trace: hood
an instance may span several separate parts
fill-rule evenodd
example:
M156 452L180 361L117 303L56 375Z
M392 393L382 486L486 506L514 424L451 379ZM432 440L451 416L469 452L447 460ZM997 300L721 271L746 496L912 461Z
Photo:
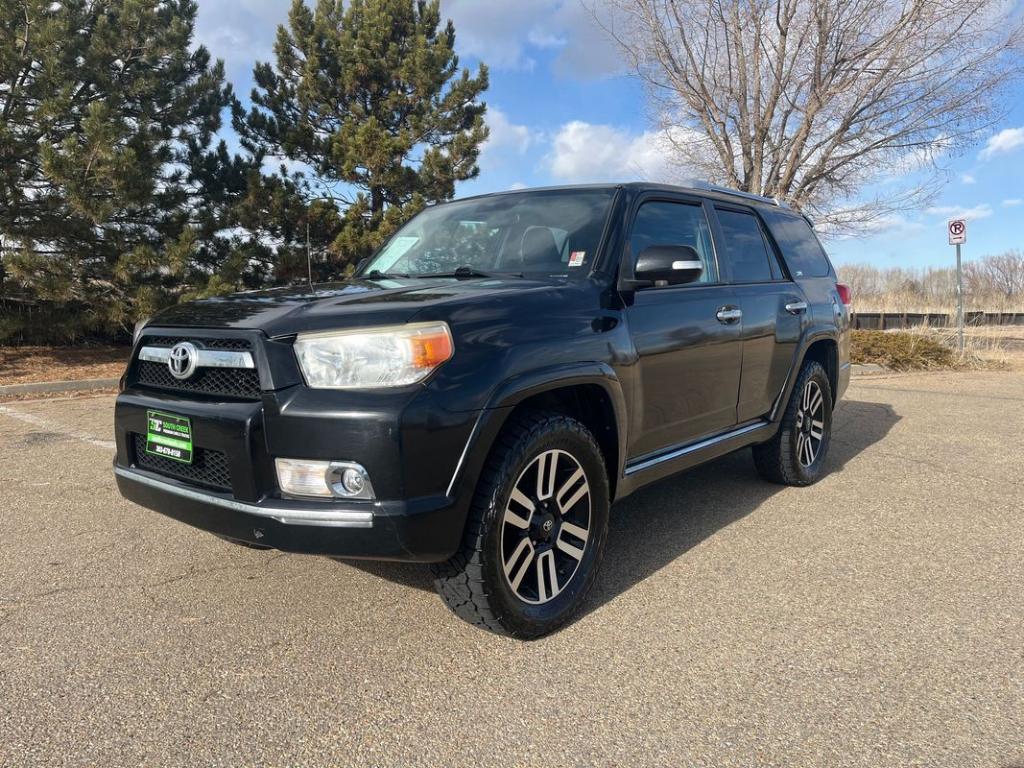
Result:
M479 300L492 295L551 287L552 282L525 278L403 278L372 280L356 279L331 283L257 291L195 301L171 307L155 315L148 325L166 327L257 329L271 337L286 336L305 331L328 330L334 328L406 323L423 310L435 306L467 299Z

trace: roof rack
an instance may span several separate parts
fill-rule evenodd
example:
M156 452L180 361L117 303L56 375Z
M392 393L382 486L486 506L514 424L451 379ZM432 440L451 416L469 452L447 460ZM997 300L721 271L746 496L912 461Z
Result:
M788 205L775 198L760 195L748 192L741 191L707 182L702 180L693 179L683 182L683 185L696 189L715 192L723 194L757 201L770 204L781 207L789 207Z

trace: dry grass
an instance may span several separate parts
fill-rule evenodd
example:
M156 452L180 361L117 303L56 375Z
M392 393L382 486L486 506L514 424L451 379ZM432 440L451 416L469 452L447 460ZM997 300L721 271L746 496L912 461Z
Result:
M27 347L0 347L0 386L5 385L53 381L81 380L119 377L123 373L131 351L130 347L96 346L64 347Z
M912 291L894 290L879 294L859 294L854 291L852 311L864 313L931 313L955 315L957 307L955 295L936 297L928 297ZM965 312L1009 313L1024 313L1024 305L1019 298L993 297L978 297L966 295L964 305Z

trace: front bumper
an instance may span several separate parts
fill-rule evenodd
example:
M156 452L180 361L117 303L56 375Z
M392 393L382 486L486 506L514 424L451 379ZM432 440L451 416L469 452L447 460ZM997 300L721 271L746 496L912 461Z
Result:
M134 467L123 467L115 465L114 470L119 491L126 498L142 506L198 528L236 540L290 552L354 558L432 562L447 560L459 545L466 511L457 501L442 497L405 501L323 503L268 498L258 502L242 502L229 495L196 488L181 482Z
M172 391L140 383L131 366L115 408L116 455L114 470L121 495L143 506L202 529L234 539L288 551L356 558L444 561L459 548L481 458L470 450L482 412L451 412L442 407L431 392L421 386L378 392L342 392L309 389L293 383L291 350L277 363L267 350L275 345L253 338L251 345L263 386L257 397L223 397L215 394ZM376 501L297 499L281 494L273 464L276 458L357 462L367 470L376 494ZM160 466L142 454L138 443L147 430L147 411L153 409L191 419L197 460L179 471ZM220 337L204 331L187 335L207 343Z

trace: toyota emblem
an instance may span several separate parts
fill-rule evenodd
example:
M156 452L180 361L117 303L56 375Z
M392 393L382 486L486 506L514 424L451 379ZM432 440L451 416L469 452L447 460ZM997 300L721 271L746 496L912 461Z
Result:
M195 371L198 361L198 350L191 342L181 342L174 345L170 351L167 363L170 374L176 379L181 380L189 378Z

